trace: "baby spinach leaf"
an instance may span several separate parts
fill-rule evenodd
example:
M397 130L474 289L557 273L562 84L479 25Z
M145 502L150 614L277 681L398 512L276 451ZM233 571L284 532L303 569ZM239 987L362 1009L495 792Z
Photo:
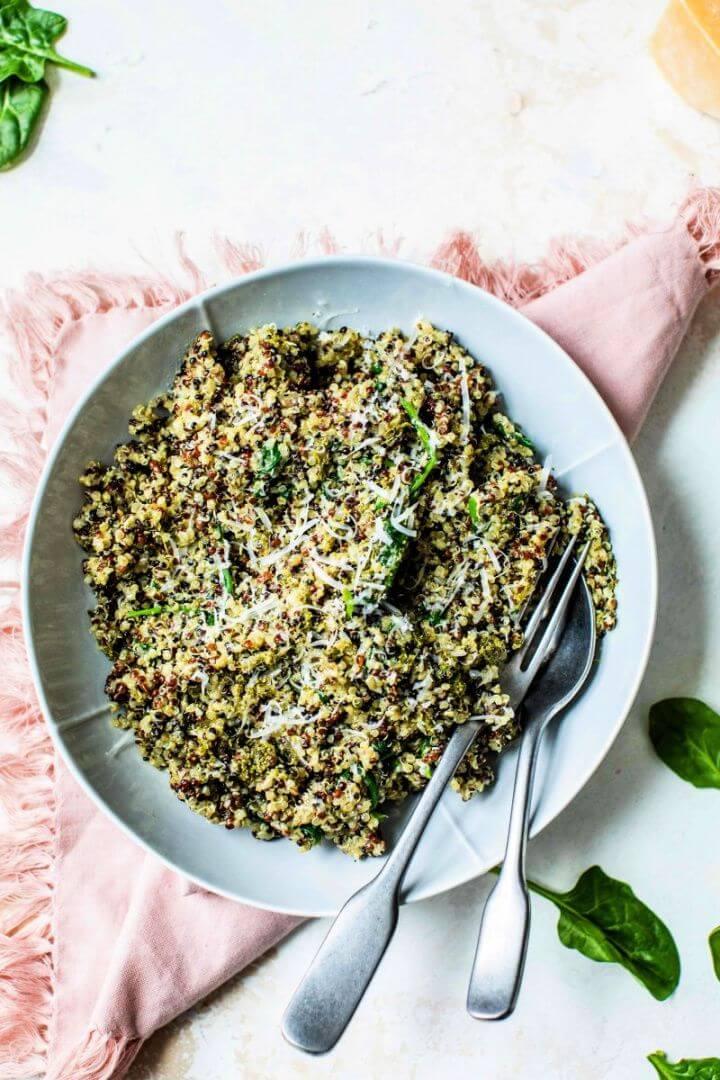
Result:
M260 462L257 471L259 475L273 476L283 460L282 454L277 442L270 440L264 444L260 451Z
M231 569L226 567L222 571L222 578L224 591L231 596L234 594L234 583Z
M660 1050L648 1055L648 1060L654 1067L659 1077L663 1080L720 1080L720 1058L688 1059L683 1059L675 1063L669 1062L665 1053Z
M385 579L386 587L390 587L397 573L408 545L408 537L393 526L389 518L384 524L384 530L386 541L379 551L378 558L381 564L387 568Z
M33 7L27 0L0 0L0 82L13 75L28 83L38 82L44 75L46 62L50 62L91 78L95 72L60 55L54 48L54 42L64 33L68 21L62 16L53 12Z
M165 605L154 605L143 608L130 610L124 613L124 618L135 618L164 613L171 610L169 606Z
M672 698L657 703L651 707L649 718L649 733L654 749L663 762L683 779L699 788L720 788L720 715L701 701L691 698Z
M479 529L481 524L478 507L477 497L471 496L468 501L467 508L468 513L475 528Z
M44 81L30 84L26 84L11 76L0 88L0 168L5 168L17 162L26 149L40 117L43 105L48 94L48 88Z
M371 772L366 772L364 775L364 781L373 810L379 803L380 801L380 796L378 786L374 776Z
M720 980L720 925L710 932L708 941L709 945L715 974L718 980Z
M306 825L301 825L300 830L311 843L313 847L322 842L323 838L323 831L317 826L308 824Z
M525 447L534 452L535 448L533 442L515 425L503 414L497 413L492 416L492 422L494 427L497 432L506 443L514 443Z
M618 963L632 974L659 1000L667 998L676 988L680 975L680 958L673 938L665 924L637 897L628 885L605 874L599 866L593 866L582 874L574 888L565 893L558 893L532 882L528 882L529 887L555 904L560 912L557 930L561 941L566 947L575 949L593 961Z
M436 436L421 420L417 409L412 402L402 399L401 403L427 455L426 463L420 474L413 479L410 488L411 495L415 495L425 482L429 475L437 465L438 461L436 446Z
M168 604L166 605L154 605L138 609L129 610L123 613L122 618L136 618L168 613L175 613L179 612L186 613L193 613L197 610L193 605L183 604Z
M351 619L353 616L355 605L355 601L352 592L349 588L345 588L341 591L347 619Z
M388 743L383 740L379 740L373 743L373 747L380 757L381 761L393 755L393 749Z

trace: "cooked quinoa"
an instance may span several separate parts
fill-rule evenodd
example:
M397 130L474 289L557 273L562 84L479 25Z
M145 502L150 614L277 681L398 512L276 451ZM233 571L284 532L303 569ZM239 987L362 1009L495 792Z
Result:
M266 325L219 345L207 331L190 344L170 391L132 412L129 441L116 449L112 464L91 463L81 479L86 499L73 528L87 555L83 571L96 596L91 629L113 666L106 683L117 727L132 730L142 757L168 773L171 788L195 811L229 828L248 827L258 839L288 837L305 849L325 838L355 857L383 853L382 808L425 786L454 727L472 716L482 719L481 731L452 783L465 800L492 781L494 757L516 735L516 722L498 678L505 659L522 644L522 615L558 535L577 532L591 541L586 570L601 633L615 625L616 567L606 529L588 497L563 499L549 469L536 461L531 441L501 410L489 372L446 332L421 321L411 342L395 329L370 338L354 330L321 331L306 322L287 329Z

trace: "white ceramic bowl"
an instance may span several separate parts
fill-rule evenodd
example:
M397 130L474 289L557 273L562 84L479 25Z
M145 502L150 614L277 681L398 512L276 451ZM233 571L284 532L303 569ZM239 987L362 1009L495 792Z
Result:
M521 315L483 291L441 273L394 261L355 257L328 257L252 274L193 299L152 326L106 369L69 418L50 456L32 510L23 573L24 612L30 658L42 708L65 761L91 797L133 837L178 870L211 890L263 907L301 914L333 914L353 891L378 871L378 861L356 862L325 844L304 855L290 842L259 843L246 830L228 831L192 813L170 790L166 776L142 761L133 744L117 751L119 732L110 725L102 686L109 666L89 633L87 613L93 599L81 576L82 554L74 540L70 523L82 501L77 479L90 459L110 460L114 445L126 439L130 409L167 386L187 343L202 329L211 328L219 340L262 323L292 324L303 319L375 332L396 325L409 334L419 316L449 330L491 370L510 414L529 433L542 455L551 454L555 473L569 492L589 492L596 500L610 528L620 570L619 627L603 641L598 669L588 691L549 737L538 769L538 802L532 830L536 834L569 803L604 758L631 705L647 662L656 609L656 558L653 531L645 493L627 443L598 393L560 347ZM405 900L413 901L438 893L485 872L502 858L515 755L511 749L501 757L495 787L466 804L448 790L426 832L408 874Z

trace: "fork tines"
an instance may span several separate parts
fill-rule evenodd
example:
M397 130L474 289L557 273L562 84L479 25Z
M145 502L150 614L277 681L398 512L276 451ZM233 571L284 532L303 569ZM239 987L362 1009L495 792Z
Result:
M581 573L590 545L586 543L568 574L567 569L577 545L577 536L572 536L546 586L527 624L524 643L504 668L502 675L502 684L514 708L516 702L521 700L543 663L550 658L559 641L573 593Z

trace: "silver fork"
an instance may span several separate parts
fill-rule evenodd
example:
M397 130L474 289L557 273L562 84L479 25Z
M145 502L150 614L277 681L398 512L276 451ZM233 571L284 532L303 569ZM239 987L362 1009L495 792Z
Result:
M567 631L561 639L557 629L548 647L549 665L525 701L526 718L518 755L505 854L498 878L485 903L468 990L467 1010L475 1019L500 1020L511 1014L515 1007L524 969L530 926L530 908L525 866L535 770L542 736L550 721L574 700L587 680L595 654L596 639L594 606L586 583L582 581L582 588L576 593ZM578 560L582 565L587 547Z
M434 772L417 803L399 839L376 877L352 896L341 909L287 1008L281 1030L288 1041L302 1050L320 1054L331 1049L345 1030L363 996L394 933L398 917L400 886L424 829L447 785L480 729L482 721L472 718L454 731ZM545 659L547 652L562 632L571 598L581 571L584 552L570 573L556 601L556 595L577 542L574 536L568 544L527 626L524 644L504 669L502 684L513 708L518 708Z

